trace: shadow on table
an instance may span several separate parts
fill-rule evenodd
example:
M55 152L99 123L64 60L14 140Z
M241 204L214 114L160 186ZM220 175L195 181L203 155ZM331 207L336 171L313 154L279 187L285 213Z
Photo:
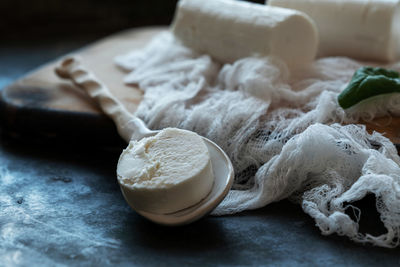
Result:
M321 235L313 220L303 212L299 206L287 201L282 201L257 210L244 212L236 215L217 217L209 216L193 224L181 227L166 227L157 225L137 216L126 216L124 235L122 239L123 246L127 247L129 251L137 251L137 244L149 251L153 252L155 258L167 260L176 257L181 257L184 262L189 261L194 257L199 257L199 262L205 264L219 260L220 264L259 264L269 262L288 264L300 263L322 265L332 265L352 263L356 264L377 264L383 261L390 263L397 263L398 249L388 249L354 243L346 237L341 237L336 235L326 236ZM375 225L361 226L370 231ZM358 203L358 205L370 205L370 203Z

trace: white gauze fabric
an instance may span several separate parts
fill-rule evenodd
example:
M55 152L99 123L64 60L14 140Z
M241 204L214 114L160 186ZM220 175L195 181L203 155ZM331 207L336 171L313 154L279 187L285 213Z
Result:
M179 44L170 32L163 32L142 50L117 57L116 64L130 72L125 79L126 83L138 85L146 93L136 113L151 128L177 127L194 131L214 141L226 151L234 165L236 175L233 187L226 198L214 211L214 215L232 214L250 209L256 209L277 201L288 198L302 205L303 210L312 217L323 234L338 233L358 242L368 242L385 247L395 247L399 245L400 229L400 159L394 146L388 139L377 133L368 134L364 126L352 124L362 118L368 120L377 116L400 115L400 94L385 95L366 101L346 112L338 106L337 97L354 73L363 64L346 58L321 58L306 69L290 71L284 63L276 58L244 58L231 64L222 65L206 55L200 55ZM378 236L359 233L358 218L355 222L345 213L346 209L357 209L350 204L361 199L368 194L374 194L376 198L376 208L388 233ZM400 71L400 62L386 67Z

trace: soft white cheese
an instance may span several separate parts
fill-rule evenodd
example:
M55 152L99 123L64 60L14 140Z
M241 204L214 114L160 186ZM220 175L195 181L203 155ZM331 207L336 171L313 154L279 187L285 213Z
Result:
M399 27L400 22L398 18L399 6L399 0L294 0L268 0L270 6L289 8L301 11L309 15L315 22L318 28L320 37L319 56L346 56L364 60L392 61L396 59L400 44L399 41Z
M393 21L392 34L394 37L394 42L396 53L396 59L400 59L400 0L396 8L394 17Z
M278 56L291 66L303 65L311 62L316 55L318 44L317 30L311 19L303 13L298 11L239 1L225 0L181 0L178 4L172 28L174 35L185 45L199 52L208 54L219 61L225 63L231 63L243 57L274 55Z
M117 166L117 174L122 191L128 203L132 205L134 209L161 214L171 213L191 206L199 202L208 195L212 187L214 179L210 157L207 147L202 138L198 135L189 131L172 128L168 128L163 130L153 137L145 138L139 141L131 141L127 148L122 153Z

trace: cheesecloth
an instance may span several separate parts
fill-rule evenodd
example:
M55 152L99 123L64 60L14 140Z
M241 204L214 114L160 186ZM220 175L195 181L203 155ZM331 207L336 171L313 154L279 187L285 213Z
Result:
M287 198L301 205L305 213L309 214L324 235L335 233L346 236L355 241L385 247L397 247L400 241L400 160L395 147L388 139L378 133L368 134L364 126L353 124L360 119L370 120L378 116L400 115L400 94L383 95L363 102L346 112L338 106L337 96L350 80L355 70L364 64L347 58L321 58L306 68L290 71L283 62L276 58L243 58L231 64L222 65L206 55L198 54L179 44L170 32L164 32L157 36L143 49L115 58L116 64L130 72L125 78L125 83L138 85L146 93L136 113L151 128L177 127L194 131L214 141L228 154L234 165L236 174L234 185L226 198L214 211L214 215L234 214L249 209L256 209L277 201ZM376 208L388 233L377 236L359 232L359 221L361 210L350 204L363 198L368 194L374 194L376 198ZM400 71L400 62L385 66ZM347 209L352 209L355 219L348 215Z

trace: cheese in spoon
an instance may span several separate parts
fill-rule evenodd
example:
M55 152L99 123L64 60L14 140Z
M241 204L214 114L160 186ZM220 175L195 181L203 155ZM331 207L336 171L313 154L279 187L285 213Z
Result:
M160 214L165 214L175 212L192 206L199 202L207 196L211 190L214 181L214 177L209 152L202 138L195 133L189 131L172 128L168 128L161 131L155 136L144 138L138 141L131 141L120 157L117 168L117 175L123 193L125 197L134 209Z

